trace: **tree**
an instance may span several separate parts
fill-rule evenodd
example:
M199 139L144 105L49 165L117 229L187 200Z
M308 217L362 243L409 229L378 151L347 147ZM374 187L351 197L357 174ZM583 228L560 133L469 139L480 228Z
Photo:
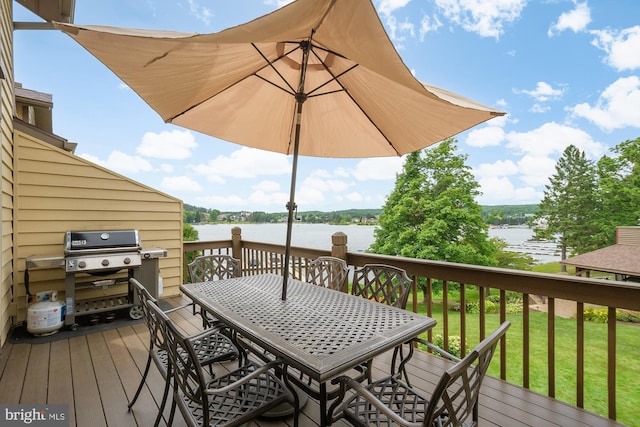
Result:
M183 223L183 241L197 241L199 238L199 234L197 230L190 224L186 223Z
M614 157L603 156L597 164L598 186L597 195L600 208L594 214L594 219L598 231L594 236L594 243L598 249L615 243L615 230L617 226L629 226L640 225L640 138L629 140L619 144L611 150L618 155Z
M508 245L505 240L497 238L492 238L493 242L499 250L496 255L496 258L498 262L497 267L504 268L522 270L530 270L535 261L529 254L522 253L506 250Z
M407 155L403 170L396 178L395 186L382 209L379 219L379 227L375 231L375 239L370 250L375 253L470 264L495 266L497 247L489 240L486 222L482 219L482 208L475 200L479 186L465 162L467 156L455 153L457 148L455 139L447 139L434 147Z
M596 208L596 176L593 162L587 159L585 153L572 145L566 148L556 164L556 173L549 178L550 184L546 186L543 198L539 206L537 218L545 218L547 223L546 230L536 229L536 236L541 237L559 236L559 245L561 249L561 259L566 259L568 248L572 249L574 253L578 254L594 250L594 243L592 237L597 231L592 215ZM566 271L564 264L561 270Z

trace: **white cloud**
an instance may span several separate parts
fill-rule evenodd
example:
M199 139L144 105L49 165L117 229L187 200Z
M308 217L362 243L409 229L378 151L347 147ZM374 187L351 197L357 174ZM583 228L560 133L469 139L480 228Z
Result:
M477 198L478 203L484 205L517 204L538 203L544 194L531 187L527 186L518 188L514 186L510 179L506 177L487 177L479 180L480 190L483 194Z
M385 21L385 25L388 30L388 34L390 39L394 41L398 49L402 49L402 45L398 45L398 42L402 42L409 38L413 38L415 34L414 28L415 28L413 24L407 21L402 22L398 23L396 18L393 16L388 16Z
M244 147L243 147L227 156L219 156L204 164L200 164L193 166L193 171L198 174L206 176L208 180L213 181L225 180L226 177L237 178L253 178L258 176L291 174L291 168L286 155Z
M142 172L149 172L153 171L152 165L144 158L137 156L133 156L116 150L111 153L106 161L104 161L95 156L88 154L80 154L79 156L108 169L124 174L134 174Z
M198 192L202 190L202 186L198 182L191 178L186 176L175 176L173 177L167 177L163 178L160 185L164 189L168 191L193 192Z
M506 176L514 175L518 173L518 169L516 165L510 160L499 160L493 163L483 163L474 171L477 176L483 178Z
M542 186L548 184L548 178L554 174L555 172L556 161L549 157L538 157L526 155L519 160L517 166L520 173L520 179L529 186Z
M254 190L258 191L271 192L275 192L280 191L280 184L274 181L268 180L264 180L255 185L254 184L251 188Z
M430 32L434 32L438 30L443 24L438 18L437 16L430 17L425 15L421 21L419 31L420 40L423 41L426 34Z
M163 173L173 173L174 171L174 166L170 164L164 163L159 166L159 170Z
M467 145L475 147L481 147L498 146L505 138L505 132L501 127L495 126L487 126L473 130L469 132L465 141Z
M361 202L365 200L365 198L361 193L357 192L351 192L345 195L345 199L346 199L352 202L357 203Z
M587 119L606 131L610 131L626 127L633 127L640 128L640 78L636 76L629 76L631 77L621 78L616 81L606 88L594 106L584 103L579 104L571 109L572 117L579 117Z
M329 179L321 179L313 176L305 179L303 183L303 190L315 189L324 192L330 191L333 192L341 192L347 189L351 184L341 180Z
M537 104L537 103L533 105L532 106L529 110L530 112L535 113L544 113L550 110L551 106L550 108L548 105Z
M107 168L107 164L96 156L86 153L80 153L82 154L78 154L78 156L93 163L103 167Z
M378 180L395 180L397 173L401 172L404 161L404 157L382 157L378 158L363 159L357 163L352 172L353 177L359 181Z
M198 146L192 133L187 130L175 130L171 131L163 131L159 133L149 132L145 133L139 146L136 151L139 155L147 157L163 159L185 159L191 157L193 148L194 149Z
M391 14L396 10L405 6L411 1L409 0L380 0L378 8L379 13L385 16L389 16Z
M562 97L563 93L563 89L555 89L549 84L541 81L537 83L535 90L523 90L519 93L523 93L532 97L539 102L545 102L558 99Z
M567 30L571 30L576 33L584 30L591 21L590 10L587 3L579 3L574 0L575 9L561 14L556 23L551 26L548 31L548 36L550 37L557 33Z
M215 15L207 7L199 5L196 0L187 0L191 13L199 20L209 26L211 19Z
M334 169L333 173L335 177L347 178L351 176L350 172L346 169L342 167L337 167L339 168Z
M222 196L210 195L196 198L196 205L204 207L210 207L222 210L247 209L248 203L246 200L236 195Z
M246 206L264 206L262 207L280 206L282 211L286 210L286 204L289 198L289 194L282 192L274 192L270 193L262 191L255 191L250 194L246 202ZM254 207L252 210L256 210Z
M497 39L503 34L505 23L511 23L518 19L523 9L526 4L526 0L479 1L475 0L436 0L436 4L444 15L446 17L453 22L463 27L467 31L476 33L483 37L493 37Z
M604 62L618 71L633 70L640 68L640 37L640 26L635 26L621 31L607 30L590 31L596 38L592 41L592 45L605 51L607 55Z
M544 157L561 154L567 146L573 144L579 149L585 152L588 157L593 158L598 158L602 156L606 150L603 144L594 141L590 135L583 130L559 124L552 122L544 124L538 128L527 132L510 132L506 134L507 147L515 150L519 153L526 154L536 157Z

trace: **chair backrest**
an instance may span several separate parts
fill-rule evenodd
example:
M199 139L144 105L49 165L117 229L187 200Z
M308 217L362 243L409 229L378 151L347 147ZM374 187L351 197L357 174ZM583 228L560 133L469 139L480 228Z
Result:
M168 354L169 368L178 388L184 396L202 407L206 407L207 403L206 388L206 377L190 339L198 341L199 334L189 338L179 331L175 325L163 310L154 302L150 302L148 305L151 318L157 326L157 330L166 346ZM208 417L208 413L205 411L204 417ZM200 334L206 334L209 332L205 331Z
M412 282L404 270L390 265L374 264L367 264L360 268L355 270L352 285L352 294L358 296L377 301L384 304L400 308L405 309L407 304Z
M241 276L241 268L240 261L227 254L212 254L196 257L188 266L190 277L190 282L193 283L214 280L219 280Z
M439 381L431 397L425 413L424 426L461 426L471 416L477 427L478 419L478 399L481 385L500 339L504 336L510 326L510 321L505 321L489 336L482 341L468 354L445 372Z
M150 336L150 345L159 348L163 348L164 344L164 341L160 333L156 319L150 315L149 307L149 303L157 304L157 301L143 285L135 278L130 278L129 281L133 288L134 297L140 304L145 322L149 330Z
M346 262L339 258L328 256L322 256L315 259L308 264L306 271L306 281L313 284L340 291L343 290L348 274L348 268Z

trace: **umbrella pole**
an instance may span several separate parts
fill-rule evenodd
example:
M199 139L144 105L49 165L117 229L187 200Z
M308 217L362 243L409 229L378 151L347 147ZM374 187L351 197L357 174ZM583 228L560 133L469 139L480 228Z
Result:
M295 135L291 183L290 192L290 198L287 204L288 211L287 228L285 247L284 269L283 274L282 294L281 299L286 300L287 287L289 275L290 254L291 246L292 227L294 219L294 212L296 207L294 199L295 195L297 171L298 153L301 121L302 107L303 103L306 98L304 95L296 95L297 105Z
M282 291L281 299L286 301L287 285L288 285L291 241L292 228L294 217L294 211L296 210L295 201L296 178L301 122L303 104L307 98L304 89L309 53L311 46L311 38L307 41L299 43L302 50L302 62L300 78L298 90L295 96L296 102L296 108L295 129L292 174L289 201L287 205L288 211L287 230L285 248L285 254Z

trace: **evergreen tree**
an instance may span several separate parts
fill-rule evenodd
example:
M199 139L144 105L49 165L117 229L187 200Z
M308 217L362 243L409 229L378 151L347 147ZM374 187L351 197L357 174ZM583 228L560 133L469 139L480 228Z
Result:
M488 237L487 227L482 218L482 208L475 200L479 186L465 162L466 156L454 153L457 148L455 139L448 139L427 150L412 153L407 156L402 172L397 176L395 186L382 209L379 219L379 227L375 231L375 240L370 249L375 253L479 265L496 265L496 247Z
M547 222L547 230L536 230L538 236L551 237L558 234L561 251L561 259L566 259L568 248L572 249L574 253L579 254L595 249L594 245L593 236L597 231L592 214L597 209L595 168L592 162L586 158L585 153L570 145L565 150L556 165L556 173L549 179L551 184L547 185L537 214L537 218L545 218ZM567 268L563 264L563 272Z

